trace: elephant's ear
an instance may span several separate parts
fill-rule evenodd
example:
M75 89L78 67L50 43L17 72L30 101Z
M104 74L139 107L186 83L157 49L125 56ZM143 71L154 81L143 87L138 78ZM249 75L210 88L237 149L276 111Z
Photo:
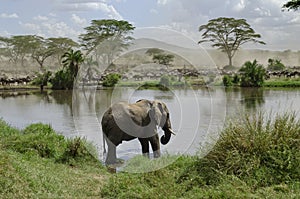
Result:
M150 115L151 119L154 119L155 123L160 126L163 115L163 111L162 104L158 101L153 101L151 110L150 111Z

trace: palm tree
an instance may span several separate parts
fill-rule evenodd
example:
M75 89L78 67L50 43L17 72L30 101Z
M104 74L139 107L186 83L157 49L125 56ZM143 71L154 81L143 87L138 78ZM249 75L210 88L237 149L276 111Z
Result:
M69 49L69 51L68 51L62 55L62 63L65 68L70 71L71 74L73 79L77 76L79 70L79 66L84 60L83 54L82 54L80 50L78 50L74 51L73 49Z

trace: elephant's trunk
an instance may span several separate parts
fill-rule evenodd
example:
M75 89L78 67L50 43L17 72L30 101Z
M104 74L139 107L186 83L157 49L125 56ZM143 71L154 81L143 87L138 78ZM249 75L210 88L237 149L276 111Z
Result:
M166 145L169 141L171 137L171 134L175 135L175 133L171 130L173 129L169 128L167 129L163 129L165 134L165 135L162 136L160 140L161 144Z
M171 134L175 135L175 134L172 129L171 126L171 124L170 119L168 114L166 120L166 121L163 127L162 128L164 132L164 134L161 138L160 140L161 144L165 145L166 144L170 141L171 135Z

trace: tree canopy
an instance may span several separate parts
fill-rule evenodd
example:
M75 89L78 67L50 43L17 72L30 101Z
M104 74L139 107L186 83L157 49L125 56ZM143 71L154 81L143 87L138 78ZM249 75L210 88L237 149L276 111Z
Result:
M229 60L229 66L232 66L232 59L237 51L240 47L242 45L249 42L257 43L262 44L266 43L258 39L261 38L261 35L256 33L255 32L246 21L245 19L237 19L233 18L219 17L221 18L211 19L207 24L199 26L199 32L204 31L202 35L203 39L198 42L199 44L205 42L209 42L213 43L211 47L216 47L226 53Z
M102 20L92 20L91 25L85 28L86 32L85 34L81 34L79 37L81 44L87 52L87 54L94 52L97 60L103 58L107 65L111 64L113 57L127 47L133 38L129 36L135 28L133 25L126 21L121 20L109 19L104 19Z
M297 10L299 9L300 5L300 0L293 0L289 1L283 5L283 9L292 10L296 11Z

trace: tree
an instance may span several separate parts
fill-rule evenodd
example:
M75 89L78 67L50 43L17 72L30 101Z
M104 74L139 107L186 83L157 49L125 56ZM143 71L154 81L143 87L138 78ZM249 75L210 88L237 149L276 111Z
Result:
M244 87L259 87L263 86L265 75L266 77L266 71L263 67L262 65L258 64L258 63L255 59L253 62L247 61L239 71L241 72L241 86Z
M55 49L50 46L49 40L45 39L42 37L33 35L30 39L29 44L31 48L30 50L31 52L31 57L39 64L40 68L44 70L44 66L43 65L46 59L51 56L55 53Z
M173 62L175 56L171 54L166 54L164 50L157 48L150 48L144 53L150 56L152 56L152 60L156 63L165 65L167 65L165 66L170 65L171 62Z
M153 56L157 54L161 54L165 51L158 48L150 48L144 53L150 56Z
M91 25L85 28L86 33L79 36L81 44L87 51L87 54L94 52L98 61L103 57L103 61L108 65L110 65L115 55L125 49L133 38L129 36L135 28L133 25L126 21L120 20L120 21L113 19L106 19L104 20L92 20Z
M167 66L171 64L170 63L174 60L174 55L170 54L154 54L153 56L153 60L155 63L162 64Z
M24 63L28 54L30 54L32 46L32 41L33 35L16 35L18 36L13 36L9 38L5 38L5 37L0 38L2 45L3 47L4 45L5 50L4 52L7 57L8 55L9 60L15 63L15 64L19 61L21 62L21 66L24 66Z
M281 8L286 9L289 11L289 10L293 10L295 11L299 9L300 5L300 0L291 0L289 1L283 5L284 6Z
M274 71L281 71L285 69L285 67L283 63L281 63L281 60L277 59L270 59L272 58L268 59L268 65L267 70Z
M266 43L257 39L262 37L254 31L246 21L245 19L236 19L232 18L220 17L221 18L211 19L207 24L199 26L199 32L204 31L202 35L203 40L201 40L197 43L209 42L213 42L212 47L216 47L226 53L229 60L229 66L232 66L232 59L239 48L242 45L249 42L257 43L262 44Z
M64 67L69 71L73 79L76 78L77 75L79 70L79 66L84 60L83 55L80 50L73 51L75 50L72 49L68 49L70 50L63 54L62 58L63 58L62 62Z
M54 50L54 54L53 55L57 56L58 63L60 64L62 61L62 55L71 48L78 47L79 47L79 44L72 40L73 39L62 37L58 37L60 38L48 38L48 43L50 48Z

